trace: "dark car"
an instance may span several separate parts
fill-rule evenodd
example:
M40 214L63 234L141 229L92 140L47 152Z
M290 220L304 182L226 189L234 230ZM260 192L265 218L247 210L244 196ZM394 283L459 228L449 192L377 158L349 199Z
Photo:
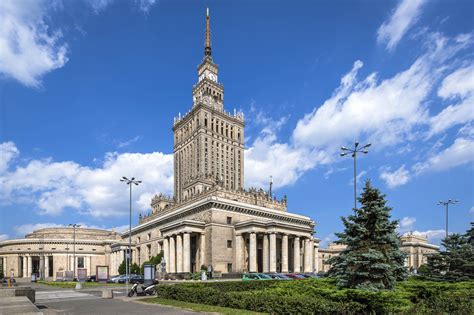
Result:
M291 273L289 274L287 274L285 275L292 279L301 280L307 279L306 278L299 274L295 274Z
M126 280L128 276L130 280L129 283L133 283L131 281L131 279L136 276L138 275L133 274L129 276L124 275L124 276L119 278L117 281L117 283L126 283Z
M290 280L291 278L283 274L279 273L272 273L268 274L272 279L277 280Z
M136 275L131 277L130 283L134 283L139 282L137 283L143 284L144 282L144 276L142 275Z
M92 275L88 277L87 281L90 282L97 282L97 278L96 275Z

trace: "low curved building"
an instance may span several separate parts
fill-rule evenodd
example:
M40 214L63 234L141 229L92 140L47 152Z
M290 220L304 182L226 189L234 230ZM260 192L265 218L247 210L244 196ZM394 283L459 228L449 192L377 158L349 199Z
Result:
M29 278L32 274L41 275L43 271L46 278L55 278L57 273L74 269L74 264L76 269L83 268L87 269L87 275L95 275L96 266L100 266L105 265L110 266L111 244L120 244L122 241L120 234L114 231L84 228L76 228L74 240L74 229L67 227L56 227L54 228L46 228L37 230L27 235L22 239L13 239L0 242L0 262L5 275L23 278Z

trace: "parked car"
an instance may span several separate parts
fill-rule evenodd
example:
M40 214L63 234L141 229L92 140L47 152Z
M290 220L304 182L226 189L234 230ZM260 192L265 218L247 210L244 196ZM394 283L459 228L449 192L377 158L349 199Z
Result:
M301 280L307 279L299 274L289 273L291 274L287 274L285 275L292 279Z
M264 274L256 273L250 273L248 274L244 274L242 275L242 279L243 281L256 280L269 280L273 279L269 276Z
M291 278L283 274L279 273L272 273L268 274L272 279L277 280L290 280Z
M127 275L124 274L120 275L114 276L110 278L110 282L115 283L119 283L119 280L126 277L126 276Z
M305 279L307 279L311 277L311 276L307 274L299 273L300 274L296 274L304 278Z
M137 282L141 284L145 283L144 282L144 276L142 275L133 275L130 280L130 283L137 283Z
M97 278L96 275L91 275L90 277L89 275L87 281L90 282L97 282Z
M123 277L120 277L117 281L117 283L126 283L127 277L127 275L123 275ZM131 274L129 277L128 275L129 283L131 283L131 278L132 278L137 275L134 274Z

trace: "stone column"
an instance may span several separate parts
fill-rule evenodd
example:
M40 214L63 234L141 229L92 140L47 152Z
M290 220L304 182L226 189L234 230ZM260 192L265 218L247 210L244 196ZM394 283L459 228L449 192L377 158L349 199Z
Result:
M180 234L179 233L176 237L176 272L179 273L183 272L183 248L182 235Z
M170 268L170 257L169 242L169 238L167 237L163 239L163 245L164 255L166 267L166 272L169 272Z
M270 236L270 272L276 272L276 233L271 233Z
M263 237L263 272L269 272L270 268L269 246L269 238L268 234L264 234Z
M288 234L287 236L286 234L282 236L282 271L283 273L287 273L289 272L288 267Z
M160 243L158 241L157 243L157 253L154 255L158 255L162 250L162 247Z
M303 271L305 272L309 272L312 270L309 270L309 239L304 239L303 244L303 251L304 249L303 256Z
M175 240L174 236L170 236L169 241L169 255L170 259L169 266L169 272L171 273L175 273L176 271L176 255Z
M256 234L257 233L254 232L250 233L250 239L249 258L249 271L252 272L257 272L257 239Z
M3 269L4 277L7 277L7 258L5 257L3 257ZM26 269L24 270L26 271ZM26 272L24 273L26 274Z
M242 261L243 263L243 248L242 250L243 242L243 238L241 234L237 234L239 235L236 235L235 249L235 271L238 272L242 272L243 270Z
M299 237L295 237L294 240L294 257L293 272L297 272L296 273L300 272L300 239Z
M44 256L44 269L45 267L44 274L45 278L48 277L49 277L49 256Z
M206 265L206 240L205 233L201 233L200 238L200 264L202 265ZM198 266L199 271L201 267L202 266Z
M319 272L318 255L318 249L319 243L318 246L314 245L313 248L313 268L315 273L317 273Z
M27 256L28 264L28 270L27 277L31 277L32 271L32 258L31 256Z
M183 236L183 271L186 272L190 272L191 270L191 260L190 253L191 255L190 238L190 234L187 232L185 232Z
M27 258L28 257L24 256L22 258L23 263L23 267L22 276L23 278L27 278L29 276L27 275L28 269ZM6 265L4 265L4 272L6 275Z

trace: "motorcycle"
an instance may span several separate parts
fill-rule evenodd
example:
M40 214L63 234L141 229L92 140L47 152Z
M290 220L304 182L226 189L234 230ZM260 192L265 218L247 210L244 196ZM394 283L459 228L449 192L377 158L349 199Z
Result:
M138 296L155 295L156 291L155 286L158 285L158 281L154 280L152 284L146 285L141 285L141 291L138 291L139 282L135 282L132 287L129 291L128 293L128 297L131 297L136 294Z

